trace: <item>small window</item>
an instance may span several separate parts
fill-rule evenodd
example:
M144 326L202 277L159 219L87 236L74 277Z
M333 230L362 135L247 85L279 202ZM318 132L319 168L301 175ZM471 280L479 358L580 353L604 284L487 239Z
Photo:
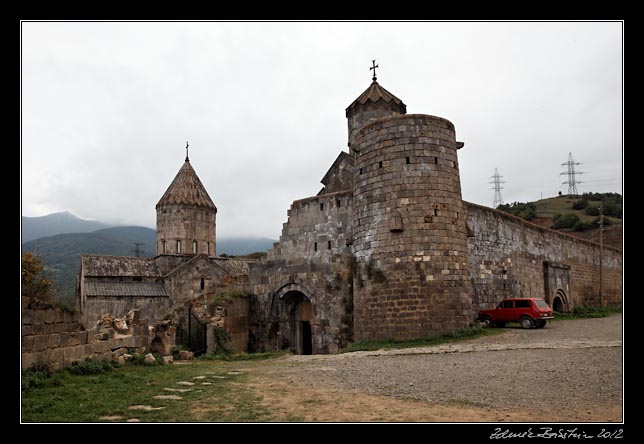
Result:
M438 157L434 157L434 163L437 164L438 164Z
M364 171L364 169L362 168L359 169L359 174L362 175Z
M165 254L167 253L167 242L164 240L162 243L162 253Z
M434 216L438 216L438 209L435 208L433 211L434 211Z
M515 303L515 308L530 308L530 301L528 300L516 300Z
M507 301L507 300L502 302L502 308L509 309L513 308L513 301Z
M382 168L383 166L383 162L381 161L379 161L379 168Z
M456 212L456 219L459 219L459 214L460 213Z
M181 252L181 241L179 240L177 240L176 246L176 250L177 254L180 254Z
M329 250L331 249L332 243L330 239L327 244Z
M406 164L408 164L409 166L410 162L410 157L406 157Z
M197 254L197 241L193 241L193 254Z
M320 203L320 210L323 211L324 211L324 203Z
M210 244L211 243L207 242L207 253L209 257L211 255Z
M341 207L341 201L342 200L338 199L336 201L336 207L339 207L337 208Z
M314 251L318 251L318 243L316 242L314 242Z

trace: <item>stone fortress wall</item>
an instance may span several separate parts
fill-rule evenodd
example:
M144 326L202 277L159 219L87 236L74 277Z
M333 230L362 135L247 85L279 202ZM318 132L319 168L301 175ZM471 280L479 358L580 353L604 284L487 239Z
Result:
M563 309L567 311L579 305L600 305L599 294L599 276L600 244L580 239L535 225L503 212L464 201L468 224L473 232L473 237L468 238L468 253L473 291L473 308L475 313L480 309L492 308L505 296L543 297L552 306L559 297ZM603 288L605 305L620 306L622 302L622 250L604 246L603 251Z
M345 346L349 338L350 315L346 306L350 297L350 288L347 264L350 259L352 192L348 190L325 194L294 201L288 212L288 220L284 225L280 240L269 253L266 260L252 264L248 290L255 296L251 308L251 327L260 350L265 350L296 347L299 322L310 322L313 353L333 353Z

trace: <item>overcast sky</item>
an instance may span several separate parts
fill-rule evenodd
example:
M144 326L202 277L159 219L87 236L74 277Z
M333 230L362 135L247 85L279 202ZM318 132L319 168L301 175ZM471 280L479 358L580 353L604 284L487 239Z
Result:
M466 142L459 155L463 199L491 207L494 195L489 182L496 166L505 181L503 195L505 202L533 200L567 192L561 166L571 151L582 172L580 191L622 193L622 23L193 23L189 22L141 23L26 22L22 26L22 210L26 217L68 210L79 217L117 224L155 226L155 205L184 162L186 140L190 143L190 161L218 208L217 221L218 236L254 235L278 238L291 201L318 194L321 179L341 150L347 150L346 107L371 84L370 60L378 61L378 82L406 103L408 113L434 114L454 122L458 140Z

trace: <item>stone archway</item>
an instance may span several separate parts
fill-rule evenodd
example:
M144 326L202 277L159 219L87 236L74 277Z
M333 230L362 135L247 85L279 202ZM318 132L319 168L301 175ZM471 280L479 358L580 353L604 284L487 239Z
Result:
M269 330L269 339L278 349L289 350L294 353L306 355L313 354L313 332L314 312L311 300L303 291L301 286L290 284L274 294L271 310L271 324Z
M312 334L311 323L313 316L313 312L311 302L303 293L296 291L291 291L284 296L283 300L288 309L288 320L291 337L292 350L295 354L312 355Z
M558 289L556 292L552 302L552 307L553 311L560 313L570 312L567 300L565 292L561 289Z

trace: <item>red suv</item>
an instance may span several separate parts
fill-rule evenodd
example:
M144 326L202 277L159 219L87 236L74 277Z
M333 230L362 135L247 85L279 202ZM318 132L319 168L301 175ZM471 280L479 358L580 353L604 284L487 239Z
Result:
M523 328L528 329L535 327L540 328L545 327L547 320L553 319L552 310L543 298L509 298L502 300L496 308L492 309L479 311L478 319L489 327L504 327L507 322L519 322Z

